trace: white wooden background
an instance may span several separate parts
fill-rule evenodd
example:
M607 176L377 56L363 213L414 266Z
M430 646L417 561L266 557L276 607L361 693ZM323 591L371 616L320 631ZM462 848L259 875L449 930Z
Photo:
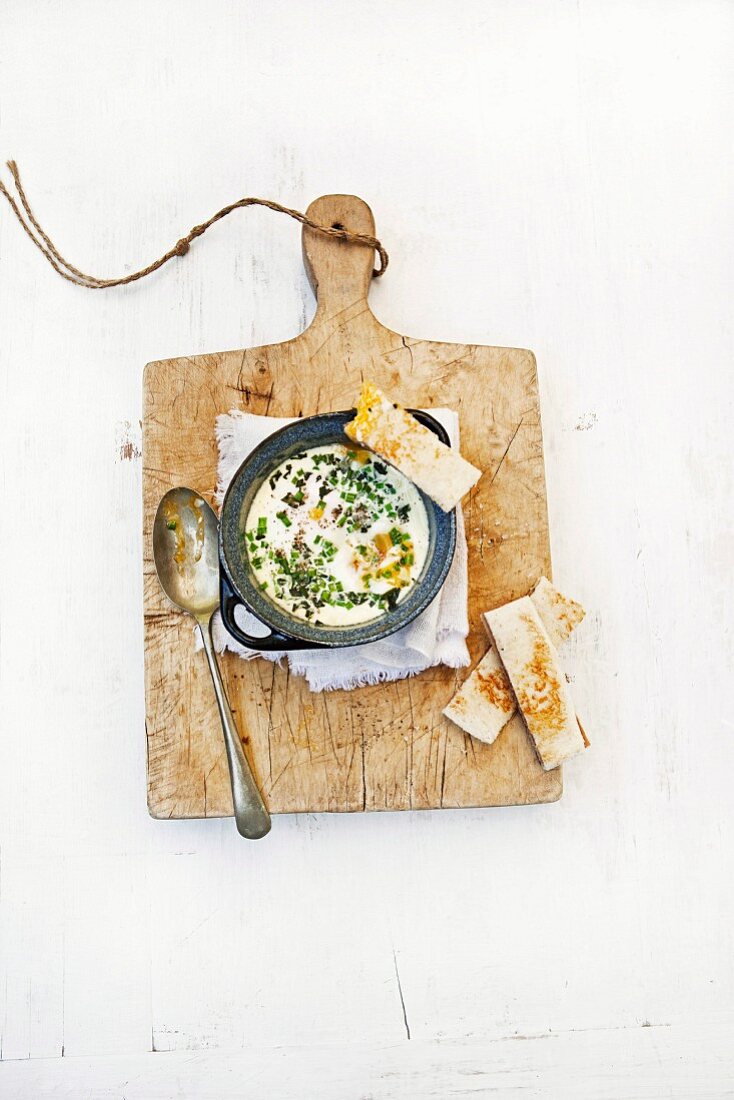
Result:
M236 214L159 275L129 289L93 293L63 283L33 250L5 209L0 209L0 397L2 476L0 603L1 849L0 1095L4 1098L284 1098L288 1100L421 1100L425 1097L719 1098L734 1092L732 593L732 142L734 6L722 0L508 0L324 2L232 0L5 0L0 10L0 154L17 158L40 217L71 261L103 276L146 263L221 204L251 193L301 207L323 192L354 191L370 201L392 262L372 293L374 310L389 326L417 337L532 347L539 359L555 578L590 610L573 644L574 692L594 742L586 758L567 767L561 804L527 809L279 818L265 843L242 843L230 821L155 822L146 815L141 614L141 367L151 359L283 340L300 331L314 308L301 266L299 227L264 210Z

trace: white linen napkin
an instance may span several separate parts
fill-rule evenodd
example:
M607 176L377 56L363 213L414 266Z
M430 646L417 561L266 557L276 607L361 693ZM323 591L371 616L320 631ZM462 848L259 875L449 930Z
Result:
M470 662L466 641L468 630L467 601L467 551L463 516L460 505L457 509L457 539L454 559L441 591L424 612L397 633L380 641L334 650L310 650L264 653L241 646L225 629L218 611L213 622L214 645L219 653L229 649L247 660L260 656L272 662L287 658L292 673L305 677L312 692L343 689L401 679L439 664L454 668L467 667ZM219 453L217 500L220 505L231 479L248 454L273 432L292 422L292 418L265 417L233 410L216 418L216 431ZM431 413L448 431L453 446L459 448L458 415L451 409L431 409ZM234 615L241 627L254 635L263 631L262 625L241 607Z

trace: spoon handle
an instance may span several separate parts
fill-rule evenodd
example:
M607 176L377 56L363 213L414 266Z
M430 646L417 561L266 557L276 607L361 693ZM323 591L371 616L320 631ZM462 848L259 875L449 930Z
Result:
M250 839L262 839L271 829L271 820L255 781L244 753L237 728L226 696L211 637L211 617L207 620L199 619L198 623L212 678L223 730L231 781L234 815L238 832L244 837Z

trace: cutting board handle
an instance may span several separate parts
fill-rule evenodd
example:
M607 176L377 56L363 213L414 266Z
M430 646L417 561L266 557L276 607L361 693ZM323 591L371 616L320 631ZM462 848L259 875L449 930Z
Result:
M304 226L302 236L304 265L318 304L318 313L331 315L357 303L366 302L376 257L372 248L327 236ZM317 223L375 236L375 224L371 209L364 201L354 195L326 195L317 199L308 206L307 215Z

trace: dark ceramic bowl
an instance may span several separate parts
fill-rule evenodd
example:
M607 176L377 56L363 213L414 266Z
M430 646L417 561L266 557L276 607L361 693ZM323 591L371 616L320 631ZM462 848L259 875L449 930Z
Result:
M344 647L363 644L385 638L408 624L430 604L440 591L453 559L456 540L456 512L444 513L430 498L421 493L429 524L429 545L424 569L407 596L392 609L369 621L343 627L319 626L296 618L261 591L241 550L239 535L253 499L261 485L282 462L300 450L337 443L353 445L344 432L344 425L355 416L355 409L303 418L275 432L252 451L239 468L228 487L221 510L219 530L219 548L222 619L228 632L244 646L261 650L283 650ZM250 635L236 623L235 614L236 606L242 606L269 629L265 636ZM448 445L449 439L445 429L429 414L411 409L413 415Z

